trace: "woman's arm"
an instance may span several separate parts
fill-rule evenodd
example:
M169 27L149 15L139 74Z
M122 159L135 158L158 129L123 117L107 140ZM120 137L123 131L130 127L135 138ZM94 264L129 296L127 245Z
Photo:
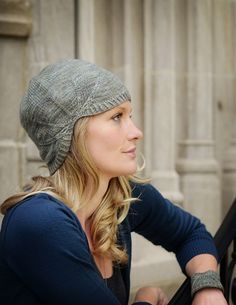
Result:
M175 205L165 198L151 185L139 185L135 184L133 188L132 196L139 198L139 200L132 204L129 213L128 218L130 226L130 230L142 235L156 245L160 245L168 251L174 252L183 272L185 273L185 269L188 262L197 255L204 254L209 254L213 256L217 259L217 252L212 237L201 222L195 217L178 206Z
M131 212L129 217L131 229L147 238L154 244L163 246L166 249L175 253L183 272L190 276L196 273L202 273L210 270L217 271L217 252L212 237L201 222L194 216L173 204L162 196L152 185L134 185L133 192L133 196L138 197L140 201L132 205ZM208 305L214 304L225 305L227 304L220 289L210 288L205 288L195 293L193 303L195 305Z
M214 256L207 254L201 254L203 255L198 255L194 257L187 263L186 268L186 272L190 277L194 276L194 274L198 273L203 274L208 271L210 270L216 272L217 272L218 266L217 261ZM227 305L227 303L221 290L222 289L212 288L203 288L194 294L193 301L192 305L203 305L207 304L212 305Z
M194 257L187 263L186 267L186 271L187 275L191 277L194 273L200 273L205 272L209 270L213 270L213 271L217 272L218 266L216 258L214 256L207 254L202 254Z

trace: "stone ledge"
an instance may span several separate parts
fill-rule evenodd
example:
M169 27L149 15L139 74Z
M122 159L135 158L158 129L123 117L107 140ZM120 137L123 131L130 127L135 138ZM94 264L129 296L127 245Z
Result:
M27 37L30 35L32 24L31 8L32 8L31 2L26 0L2 0L0 3L0 36Z
M7 36L26 37L28 37L31 31L31 22L26 18L22 16L15 16L11 15L5 16L1 14L0 15L0 35Z
M157 286L163 289L163 290L170 299L185 279L185 277L182 273L179 266L173 253L167 253L163 248L158 248L155 256L146 256L144 255L142 259L135 263L133 263L131 274L131 292L130 301L131 303L138 288L145 286Z
M163 289L168 296L172 297L175 292L179 287L185 278L178 264L174 254L166 251L162 248L158 246L155 250L155 255L148 253L141 258L136 262L132 262L131 279L131 295L130 300L132 300L138 288L145 286L157 286Z
M153 282L151 286L155 286L160 288L164 291L170 301L171 299L182 284L184 282L185 278L181 277L177 278L174 278L170 281L162 281L161 283L157 282L154 283ZM131 289L129 304L133 304L135 295L137 290L138 289Z
M176 259L174 254L168 252L161 248L157 248L154 256L154 252L148 256L143 255L143 258L136 262L133 262L132 265L131 278L133 287L139 287L145 283L146 285L150 285L153 283L164 281L168 281L173 278L180 277L182 273Z
M219 171L219 165L216 160L212 158L213 159L207 158L209 159L191 159L185 158L187 159L181 158L177 160L176 165L177 172L182 173L180 174L187 173L192 173L211 174L218 173Z

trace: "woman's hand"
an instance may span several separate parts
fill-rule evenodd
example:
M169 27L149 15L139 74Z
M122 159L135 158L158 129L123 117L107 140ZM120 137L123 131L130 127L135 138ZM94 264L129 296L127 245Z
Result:
M196 293L193 299L192 305L227 305L227 303L221 290L213 288L205 288L197 292Z
M137 291L134 302L147 302L151 304L152 305L167 305L168 303L168 299L164 292L160 288L156 287L142 287Z

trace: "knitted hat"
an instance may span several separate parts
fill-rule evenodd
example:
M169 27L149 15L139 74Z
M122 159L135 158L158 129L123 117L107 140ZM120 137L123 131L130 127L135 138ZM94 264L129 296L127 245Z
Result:
M26 95L22 99L20 110L20 115L21 123L29 136L37 146L41 157L47 163L51 176L62 165L70 148L75 123L80 117L90 116L107 111L124 102L131 99L128 91L119 78L110 72L91 63L77 59L66 59L57 62L44 68L39 74L31 79Z

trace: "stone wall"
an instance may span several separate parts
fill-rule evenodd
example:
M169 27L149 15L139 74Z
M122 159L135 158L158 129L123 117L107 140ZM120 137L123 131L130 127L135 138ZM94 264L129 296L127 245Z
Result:
M24 91L27 79L26 73L28 65L27 46L27 39L30 34L32 25L31 12L31 3L28 1L0 1L0 90L0 117L0 184L0 199L1 201L17 189L23 185L24 181L27 159L26 161L26 146L24 133L20 127L18 111L20 98Z
M122 78L132 93L135 120L144 132L144 140L140 148L146 159L146 171L144 175L153 177L153 184L157 186L164 195L202 219L213 234L216 230L222 217L236 193L236 38L235 34L236 20L236 0L63 0L24 0L0 0L0 7L0 162L0 197L1 201L20 187L31 176L42 170L37 151L32 143L25 135L19 124L18 114L19 102L29 79L48 63L64 57L77 57L89 60L112 70ZM183 277L173 256L161 249L157 249L140 237L134 235L134 251L132 277L132 289L142 285L158 283L173 290L175 286Z

